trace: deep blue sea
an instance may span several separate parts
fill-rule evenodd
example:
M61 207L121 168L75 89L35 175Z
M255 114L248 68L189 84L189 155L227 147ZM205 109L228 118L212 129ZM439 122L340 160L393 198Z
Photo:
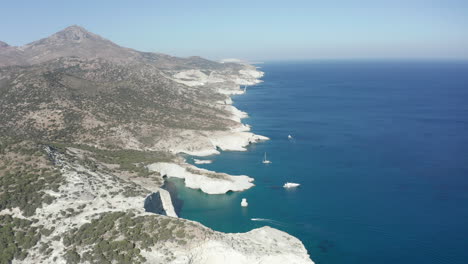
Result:
M318 264L451 263L468 263L468 62L418 61L316 61L312 62L277 62L258 65L265 73L262 84L248 88L247 94L233 97L234 105L251 116L242 122L252 125L252 132L270 137L270 141L251 145L246 152L224 152L220 155L207 157L214 160L213 164L197 166L232 174L244 174L255 178L256 186L246 191L221 195L207 195L199 191L185 188L182 181L173 180L183 204L180 213L181 217L198 221L216 230L226 232L243 232L266 225L283 230L299 238L305 245L312 259ZM299 189L287 190L281 187L286 181L302 183ZM261 163L265 151L273 164L266 165ZM240 208L241 198L248 198L249 208ZM288 140L288 134L293 136L295 140ZM251 218L264 219L252 222Z

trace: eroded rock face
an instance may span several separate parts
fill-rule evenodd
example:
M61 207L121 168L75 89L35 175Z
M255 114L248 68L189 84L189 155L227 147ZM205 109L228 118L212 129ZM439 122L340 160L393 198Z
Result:
M150 212L158 214L165 215L172 217L177 217L174 207L171 200L171 196L168 191L165 190L160 188L158 191L151 194L147 196L144 203L144 207L147 212Z
M170 177L183 178L187 187L200 190L208 194L223 194L229 191L240 191L248 189L254 186L253 182L254 179L244 175L237 176L233 176L223 173L219 173L203 169L201 169L189 164L180 164L160 162L148 165L148 169L151 171L156 171L163 175Z
M265 226L246 233L236 234L226 234L224 239L208 241L195 248L191 251L190 263L199 264L213 264L217 263L238 264L260 263L279 264L289 263L294 264L314 264L309 258L305 249L301 242L297 239L281 231Z

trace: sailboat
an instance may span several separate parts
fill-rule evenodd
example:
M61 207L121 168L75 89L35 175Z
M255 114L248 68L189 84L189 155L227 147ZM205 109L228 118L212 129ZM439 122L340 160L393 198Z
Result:
M267 159L267 155L265 151L263 162L262 160L262 163L267 164L273 163L271 161Z
M247 86L244 86L244 94L247 90Z

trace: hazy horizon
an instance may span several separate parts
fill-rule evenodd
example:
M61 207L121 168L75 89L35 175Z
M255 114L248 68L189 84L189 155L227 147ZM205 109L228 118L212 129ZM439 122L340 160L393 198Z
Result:
M204 1L195 3L184 1L169 3L157 1L138 6L122 1L100 1L96 3L89 1L67 3L59 1L38 2L16 1L2 4L4 22L0 26L0 40L15 46L20 46L48 36L70 25L77 24L122 46L144 51L157 52L184 57L196 55L211 59L238 58L250 61L362 59L366 60L393 59L419 59L468 60L468 17L468 3L461 1L413 1L409 4L402 1L349 1L343 4L336 1L289 1L285 3L274 3L264 0L253 3L244 0L233 3L222 3L215 1Z

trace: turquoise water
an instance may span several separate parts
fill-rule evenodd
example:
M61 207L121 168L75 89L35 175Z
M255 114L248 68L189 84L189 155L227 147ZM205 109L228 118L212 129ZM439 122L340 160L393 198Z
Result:
M265 73L264 83L248 89L247 94L234 97L234 105L251 115L243 122L252 125L252 132L270 137L270 141L249 146L248 152L224 152L220 155L209 157L215 163L198 166L212 170L254 177L256 186L247 191L218 195L209 195L183 187L183 182L171 179L177 188L181 217L198 221L216 230L227 232L243 232L266 225L283 230L301 239L315 263L467 263L468 229L468 62L337 62L293 62L269 63L260 65ZM287 180L303 184L297 190L286 190L281 187ZM261 163L265 151L273 164L266 165ZM240 208L241 198L248 198L249 208ZM287 139L288 133L294 137L293 141ZM251 218L264 219L252 222Z

